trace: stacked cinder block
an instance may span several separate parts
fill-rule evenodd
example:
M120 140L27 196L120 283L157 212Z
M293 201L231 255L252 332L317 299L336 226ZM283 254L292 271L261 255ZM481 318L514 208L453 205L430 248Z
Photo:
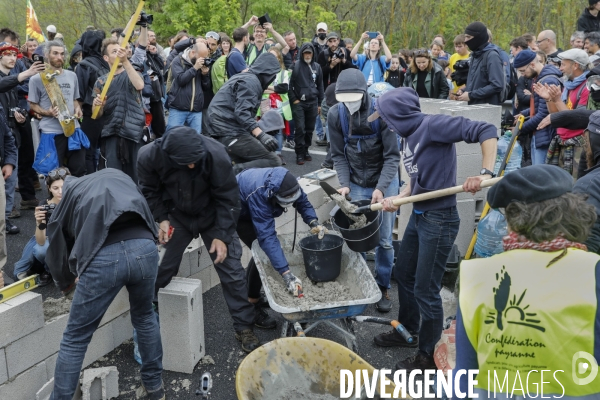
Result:
M490 123L499 129L501 118L501 107L492 105L456 105L461 102L431 99L421 99L421 108L424 113L435 114L442 114L454 116L462 116L477 121L482 121ZM488 188L474 194L466 193L457 194L457 207L461 220L460 230L455 241L462 257L466 253L474 231L478 217L483 209ZM469 144L461 142L456 144L457 160L457 185L461 185L470 176L478 175L482 167L482 158L481 147L479 143ZM396 239L401 240L412 210L412 205L408 204L401 207L401 213L398 219L397 226L394 231ZM402 167L402 180L408 183L409 177Z

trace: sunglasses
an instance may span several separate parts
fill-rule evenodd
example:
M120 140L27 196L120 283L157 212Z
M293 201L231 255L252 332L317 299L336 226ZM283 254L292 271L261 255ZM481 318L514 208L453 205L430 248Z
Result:
M211 32L206 33L205 37L206 39L211 38L217 40L217 41L220 40L220 35L217 33L213 31L209 31Z
M48 173L48 177L55 180L58 179L63 179L67 176L70 175L69 171L63 168L59 168L51 171Z
M419 49L421 50L416 50L414 53L414 57L424 57L424 56L428 58L430 57L430 54L428 49Z

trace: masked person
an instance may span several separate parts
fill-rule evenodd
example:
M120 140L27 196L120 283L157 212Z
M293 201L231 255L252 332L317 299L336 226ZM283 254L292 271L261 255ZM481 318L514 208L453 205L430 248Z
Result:
M236 178L240 189L241 209L237 227L238 234L243 242L250 248L256 239L260 246L269 258L273 267L282 277L289 292L298 297L298 290L302 288L302 282L290 271L289 266L277 236L275 219L283 214L290 207L295 208L300 214L303 220L311 229L311 233L318 234L324 234L326 230L320 225L315 211L295 177L283 167L251 169L238 174ZM262 283L253 257L249 262L247 270L249 301L255 305L257 315L254 323L261 328L276 328L276 323L261 306L259 302Z
M362 72L357 69L348 69L341 72L335 86L335 96L339 103L329 109L327 121L331 144L331 154L341 187L338 191L344 195L350 194L353 200L371 200L371 204L379 203L386 197L397 196L399 189L398 167L400 158L397 139L384 122L369 123L366 118L374 111L373 100L367 93L367 82ZM395 214L384 214L380 229L380 241L375 250L375 260L376 280L382 294L381 300L375 304L379 312L389 312L392 305L387 292L390 287L390 282L394 257L392 237Z

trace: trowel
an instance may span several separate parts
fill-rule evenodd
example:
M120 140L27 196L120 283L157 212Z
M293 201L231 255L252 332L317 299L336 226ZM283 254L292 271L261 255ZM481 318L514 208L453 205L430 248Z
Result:
M446 196L464 192L463 185L448 188L402 198L394 200L392 203L396 206L443 197ZM370 211L377 211L383 209L383 204L379 203L369 205L360 207L358 207L352 214L363 214ZM496 177L498 178L488 179L481 182L481 188L484 188L492 186L501 180L503 177Z
M340 193L334 188L326 182L320 180L319 184L321 187L330 198L335 201L335 200L332 196L332 195L336 195ZM346 200L351 201L350 195L346 195Z

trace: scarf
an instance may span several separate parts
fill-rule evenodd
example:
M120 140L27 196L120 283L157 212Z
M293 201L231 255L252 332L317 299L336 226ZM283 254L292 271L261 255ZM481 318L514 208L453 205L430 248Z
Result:
M571 81L568 80L564 82L564 89L562 95L561 100L566 103L567 101L569 92L575 89L581 85L581 84L587 80L587 74L583 74ZM574 104L574 108L578 107Z
M181 55L182 59L193 65L189 57L189 52L190 52L192 48L191 47L186 49L185 49L183 53Z
M572 175L575 166L573 165L578 164L579 160L574 160L575 147L585 147L586 143L585 138L582 134L571 139L563 140L558 134L551 139L546 158L546 164L560 166L559 163L561 151L563 151L563 163L562 168Z
M518 249L531 249L544 252L552 252L569 248L575 248L587 251L587 245L570 241L560 236L552 240L539 243L534 242L527 239L525 237L514 232L512 232L503 238L503 242L504 250L507 251Z

